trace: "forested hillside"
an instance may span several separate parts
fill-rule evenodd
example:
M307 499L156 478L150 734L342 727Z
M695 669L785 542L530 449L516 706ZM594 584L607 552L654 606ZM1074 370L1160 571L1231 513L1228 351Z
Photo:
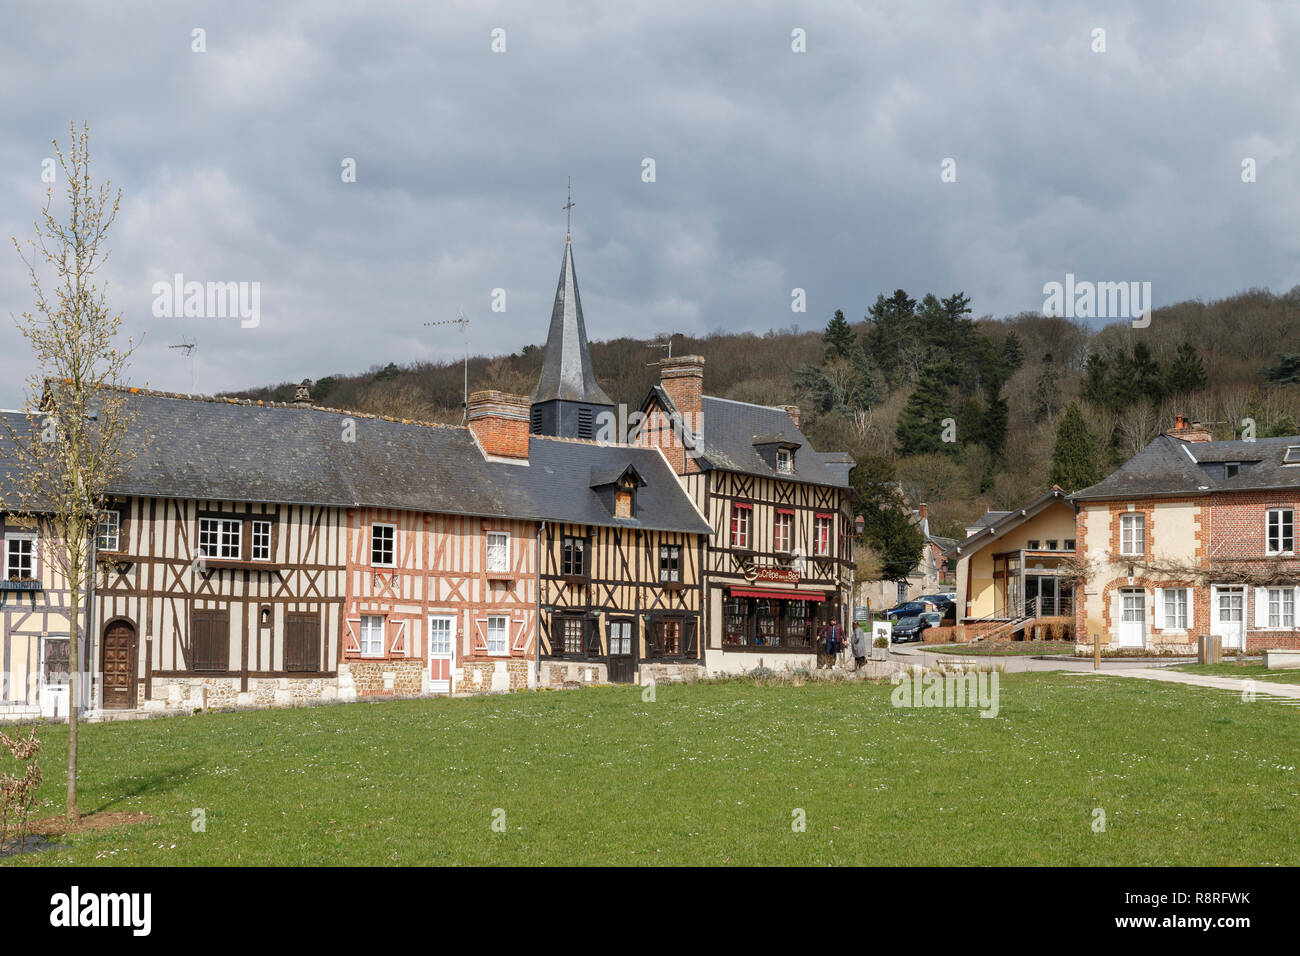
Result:
M1186 302L1156 310L1146 329L1118 323L1099 328L1038 313L976 318L964 294L881 295L869 307L837 311L822 329L672 337L673 354L699 353L706 357L706 392L753 403L801 405L804 429L819 449L847 449L860 461L854 477L867 502L887 501L887 489L896 481L912 504L928 502L934 533L953 536L987 508L1009 508L1034 497L1055 482L1071 491L1098 478L1172 424L1177 413L1208 424L1218 439L1240 434L1245 419L1253 420L1259 436L1296 433L1300 416L1300 286L1281 296L1255 289L1215 302ZM365 373L321 375L311 390L316 403L405 418L450 422L461 420L462 365L454 363L375 366ZM644 340L624 338L591 344L596 374L613 399L635 406L658 377L653 363L664 354ZM470 358L470 389L493 388L529 394L538 376L543 350L532 344L512 355ZM900 527L868 528L881 553L912 550ZM293 398L293 382L237 394L283 401ZM874 569L877 576L892 577L895 570L885 560Z

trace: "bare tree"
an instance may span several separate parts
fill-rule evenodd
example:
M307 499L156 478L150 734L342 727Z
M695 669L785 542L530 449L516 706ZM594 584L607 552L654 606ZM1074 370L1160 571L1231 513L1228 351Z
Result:
M77 819L78 716L89 697L89 677L82 687L82 633L83 599L94 580L93 541L97 520L112 486L130 459L124 438L132 416L123 379L134 347L129 338L124 349L116 343L122 316L111 313L96 277L109 257L104 238L119 209L121 192L113 193L108 182L96 187L90 177L89 130L71 125L67 157L55 140L54 149L65 184L66 207L62 221L54 210L54 188L49 188L31 240L12 240L27 269L35 307L14 319L33 351L34 369L27 386L27 428L9 428L10 485L18 501L3 503L6 510L34 517L40 522L44 547L64 576L69 593L69 646L70 693L66 812L70 822Z

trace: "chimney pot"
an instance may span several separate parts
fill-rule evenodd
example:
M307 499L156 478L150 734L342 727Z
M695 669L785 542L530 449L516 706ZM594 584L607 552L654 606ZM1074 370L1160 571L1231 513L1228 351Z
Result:
M312 404L311 399L310 390L312 383L310 379L305 379L295 388L294 404L308 406Z
M494 457L527 460L529 453L530 421L530 399L525 396L511 394L495 390L473 392L469 397L467 412L468 427L486 454Z

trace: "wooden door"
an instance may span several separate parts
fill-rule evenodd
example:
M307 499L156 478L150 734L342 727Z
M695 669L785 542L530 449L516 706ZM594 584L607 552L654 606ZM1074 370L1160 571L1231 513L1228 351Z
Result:
M428 619L428 687L432 693L452 693L452 672L455 666L456 628L456 617L449 615L434 615Z
M611 683L628 683L632 681L635 668L635 661L633 651L633 623L628 620L611 620L608 625L609 647L609 679Z
M320 649L320 615L309 612L289 612L286 617L284 656L284 669L288 672L305 673L319 671Z
M132 708L136 706L135 693L135 665L136 633L132 626L124 622L113 622L106 630L102 647L103 670L103 704L105 708Z

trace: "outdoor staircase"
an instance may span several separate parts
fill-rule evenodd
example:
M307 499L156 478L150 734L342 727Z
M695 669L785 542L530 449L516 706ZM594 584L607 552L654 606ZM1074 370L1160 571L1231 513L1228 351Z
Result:
M1065 601L1057 602L1053 599L1050 607L1040 607L1041 598L1031 598L1006 608L999 612L973 621L966 622L965 627L980 631L979 635L972 638L971 643L1011 638L1041 616L1062 616L1069 613L1071 609ZM1043 615L1044 610L1051 613Z

